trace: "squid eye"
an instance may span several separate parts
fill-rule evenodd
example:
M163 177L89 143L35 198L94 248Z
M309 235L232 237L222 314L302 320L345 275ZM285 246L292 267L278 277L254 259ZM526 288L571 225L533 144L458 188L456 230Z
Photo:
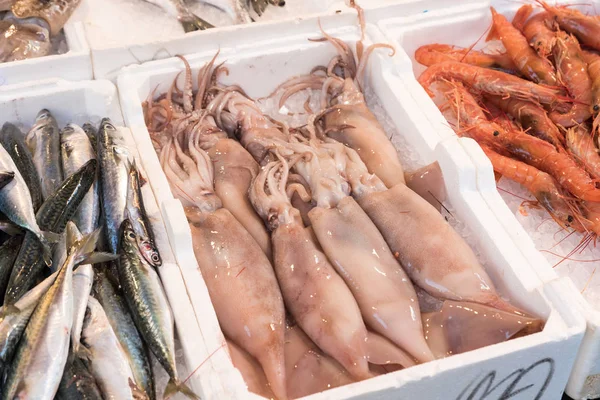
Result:
M128 238L133 239L135 239L135 236L133 232L128 232L127 234Z

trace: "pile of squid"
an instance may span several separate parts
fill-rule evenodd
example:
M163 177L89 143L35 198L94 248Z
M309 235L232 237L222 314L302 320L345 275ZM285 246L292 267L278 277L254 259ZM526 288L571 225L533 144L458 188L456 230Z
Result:
M175 362L174 321L157 270L162 263L142 197L142 178L119 130L105 117L97 130L91 123L80 126L69 124L61 130L49 110L40 110L33 126L25 136L16 125L9 122L4 124L0 133L0 207L3 228L0 252L0 399L156 399L150 352L170 377L164 396L180 391L192 398L197 398L179 379Z
M592 241L600 231L600 188L597 183L600 176L600 156L598 152L598 116L600 109L600 20L568 7L553 7L541 2L543 9L531 16L535 9L529 5L522 5L511 22L492 8L492 25L488 40L499 39L506 50L502 53L492 54L440 44L426 45L416 50L415 59L428 67L419 78L421 85L433 95L434 85L447 101L438 105L459 135L473 138L478 142L490 160L497 175L514 181L525 187L537 199L536 206L544 207L561 228L583 233L582 246Z
M181 201L189 223L195 254L235 366L240 370L250 391L269 398L296 398L498 342L540 330L543 322L527 315L502 298L472 250L435 207L409 188L396 150L364 99L361 79L369 54L382 44L364 48L359 41L359 60L347 43L323 33L339 54L326 66L316 66L309 75L295 77L281 84L272 96L279 96L280 106L309 89L320 101L320 110L312 110L307 100L308 121L304 126L290 127L262 112L258 102L248 97L240 86L219 84L219 75L228 71L224 65L215 66L216 56L198 71L198 88L193 88L191 67L183 56L185 79L181 90L176 79L166 94L152 94L143 104L146 124L174 196Z
M0 0L0 62L8 62L41 57L65 51L61 47L61 41L64 42L63 27L79 4L81 0Z

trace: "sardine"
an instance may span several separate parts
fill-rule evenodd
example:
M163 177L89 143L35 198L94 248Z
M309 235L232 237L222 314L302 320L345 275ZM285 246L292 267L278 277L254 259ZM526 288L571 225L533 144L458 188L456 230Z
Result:
M109 322L107 315L98 301L90 296L88 304L88 310L84 324L83 337L84 344L88 347L90 352L91 370L106 399L134 400L133 394L129 382L133 380L133 374L126 355Z
M126 209L127 216L136 235L138 242L138 246L142 255L148 263L154 267L160 267L162 262L155 240L151 225L145 209L141 189L141 179L134 160L129 167L128 180L128 185Z
M183 0L144 0L147 2L155 5L161 8L169 15L178 19L186 33L199 30L203 30L215 27L214 26L191 12L185 4Z
M41 185L38 173L33 161L31 154L24 141L24 136L20 130L14 125L10 123L5 123L0 133L0 141L13 160L29 189L32 200L34 211L37 211L43 202Z
M49 266L51 262L51 251L46 236L53 236L42 231L38 224L33 207L30 192L25 181L19 172L17 167L9 154L1 144L0 147L0 170L14 172L15 176L0 192L0 211L13 223L29 231L39 240L43 253L44 262Z
M20 236L13 236L0 246L0 304L4 304L4 297L13 266L24 237Z
M82 128L87 135L91 143L95 155L96 154L97 136L97 130L92 124L88 122L83 125Z
M96 158L91 142L87 135L81 127L73 124L68 124L61 132L61 151L62 165L65 176L70 176L88 161ZM95 230L97 226L100 212L99 185L95 180L72 219L82 234L88 234Z
M69 248L67 259L59 271L55 281L40 300L32 315L18 346L17 350L7 375L6 383L2 389L3 399L26 398L41 400L47 399L52 400L58 389L63 373L69 350L70 333L73 319L73 304L72 283L73 267L86 260L92 260L99 232L96 231L79 241L68 240ZM67 228L67 236L72 237L71 228Z
M7 185L9 183L14 179L15 173L11 171L4 171L0 172L0 189Z
M0 34L2 38L0 42L0 62L9 62L42 57L50 54L52 50L52 46L49 33L46 28L33 23L21 23L11 20L2 20L0 23Z
M103 396L94 377L82 359L72 352L70 352L67 361L60 383L56 398L60 400L102 400Z
M197 0L203 3L212 6L223 11L229 15L233 20L237 24L244 24L253 22L252 18L250 15L248 7L246 0Z
M23 19L42 19L48 24L51 36L56 36L70 17L81 1L82 0L16 0L11 9L12 13L16 18Z
M132 313L133 319L143 338L161 365L169 375L170 379L165 390L164 397L167 398L179 391L191 399L199 399L178 377L175 360L174 323L173 316L158 274L153 267L146 263L138 248L136 234L127 218L123 221L121 238L119 248L119 279L127 302Z
M100 168L99 173L101 189L101 202L103 209L105 221L106 236L109 249L112 253L116 254L118 249L119 235L119 229L122 222L125 218L125 213L127 194L128 171L127 166L128 151L122 135L111 122L109 118L104 118L101 123L97 138L97 156Z
M156 399L154 384L150 364L148 351L133 321L125 301L111 281L110 272L100 270L95 272L95 280L93 288L93 293L96 299L100 302L117 337L126 354L133 372L134 377L134 381L138 387L142 388L151 400Z
M32 289L13 306L4 307L0 308L0 367L10 361L21 337L26 327L30 317L42 296L53 283L59 273L54 273Z
M77 172L65 180L53 196L46 200L38 212L37 220L44 229L59 234L63 233L67 223L74 213L95 179L96 169L97 164L96 160L90 160ZM5 297L5 303L12 304L22 296L35 282L45 264L40 259L41 245L28 231L25 237L12 271Z
M39 176L44 200L48 199L56 190L63 180L62 167L60 156L60 133L57 123L55 119L48 110L42 109L37 115L35 124L29 132L26 137L27 144L33 153L33 161Z
M94 274L92 266L88 264L78 266L73 275L73 321L71 339L72 337L72 348L74 353L79 354L80 350L80 343L85 314L92 287Z

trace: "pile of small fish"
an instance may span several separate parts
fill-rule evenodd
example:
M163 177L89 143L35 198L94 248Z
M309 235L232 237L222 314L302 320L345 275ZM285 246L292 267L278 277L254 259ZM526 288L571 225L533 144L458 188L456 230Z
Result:
M46 56L56 51L54 39L59 37L65 24L79 4L81 0L0 0L0 62L15 61Z
M285 0L196 0L202 3L214 7L225 13L232 19L235 24L244 24L253 22L256 18L261 16L269 5L285 6ZM166 14L179 20L186 33L189 32L213 28L215 26L191 12L186 5L184 0L144 0L147 2L155 5L163 9Z
M429 169L406 177L396 150L364 99L362 75L371 51L388 45L357 46L358 61L348 43L323 33L339 52L327 66L316 66L309 75L295 77L280 85L272 96L279 96L280 110L292 96L299 96L311 89L305 104L306 125L291 127L267 114L237 85L223 86L218 77L228 69L222 64L215 67L216 56L198 71L198 87L194 94L191 67L183 56L186 72L182 90L175 79L169 91L156 97L153 92L143 105L145 121L173 194L182 202L189 223L195 254L235 366L241 371L250 391L271 398L295 398L539 331L544 323L523 313L500 296L471 248L451 227L437 209L406 185L419 189L419 176L431 181ZM315 95L320 109L311 109Z
M98 130L91 123L80 127L72 123L60 130L56 120L47 109L38 113L34 125L24 138L18 127L7 121L0 132L0 211L3 217L3 233L0 252L0 398L63 399L156 399L149 350L171 377L164 396L179 392L197 398L179 379L175 364L174 321L157 270L162 263L144 206L141 189L143 182L119 130L107 118L103 119Z
M422 46L415 52L415 59L429 68L418 78L421 85L431 93L435 87L447 101L439 105L459 135L473 138L479 143L490 160L497 175L519 183L535 197L538 202L527 202L545 208L562 229L578 232L584 235L579 246L565 258L593 242L600 233L600 158L597 141L600 110L600 23L597 16L586 15L574 8L552 6L540 1L542 10L531 17L534 9L531 5L523 5L517 12L512 22L492 8L492 28L487 40L500 39L506 52L492 54L440 44Z

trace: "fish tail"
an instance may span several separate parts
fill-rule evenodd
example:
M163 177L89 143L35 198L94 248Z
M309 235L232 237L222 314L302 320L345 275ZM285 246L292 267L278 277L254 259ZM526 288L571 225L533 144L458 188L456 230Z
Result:
M51 245L60 241L61 235L53 232L47 231L42 231L38 237L42 246L43 250L43 257L44 261L47 266L52 266L52 250Z
M0 320L2 320L6 317L10 315L14 315L18 314L22 311L14 305L6 304L1 308L0 313Z
M179 19L186 33L201 30L206 30L215 27L213 25L194 14L189 12L189 15L184 16Z
M75 265L84 263L89 264L94 264L113 260L117 258L117 256L113 254L100 252L95 252L97 243L100 236L101 228L99 228L89 234L78 239L79 233L75 225L71 220L67 225L67 244L68 254L75 252L74 257Z
M164 392L163 398L169 398L176 393L180 393L191 399L196 400L200 400L200 397L193 392L185 383L181 382L177 379L171 378L168 383Z
M90 361L92 359L92 355L90 350L84 345L80 343L74 343L73 346L73 354L75 354L78 358L86 361Z

